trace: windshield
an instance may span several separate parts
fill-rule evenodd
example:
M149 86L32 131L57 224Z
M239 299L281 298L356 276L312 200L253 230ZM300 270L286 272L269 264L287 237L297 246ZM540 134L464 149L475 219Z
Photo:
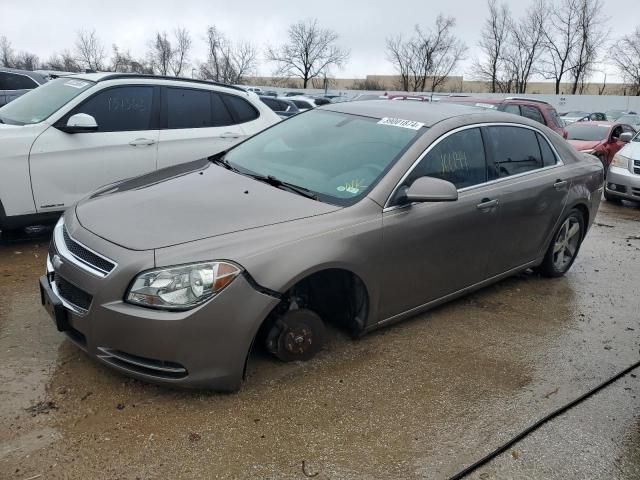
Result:
M634 125L640 124L640 115L627 114L622 116L618 118L618 122L620 123Z
M322 201L340 205L351 205L363 197L377 182L399 157L426 129L417 122L404 122L401 127L396 119L379 119L321 110L314 110L291 118L251 138L230 151L224 158L231 166L248 173L274 177L280 180L311 191Z
M603 141L608 135L610 126L606 125L584 125L572 124L566 127L566 131L568 132L568 140L589 141Z
M0 109L0 120L8 124L21 125L38 123L46 119L75 97L95 84L91 81L69 78L57 78L19 97Z

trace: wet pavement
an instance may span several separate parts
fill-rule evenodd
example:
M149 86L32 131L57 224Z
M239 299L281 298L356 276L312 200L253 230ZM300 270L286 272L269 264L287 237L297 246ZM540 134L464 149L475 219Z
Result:
M37 281L45 266L47 235L0 245L0 415L0 479L165 479L169 478L348 479L383 479L446 478L478 459L531 424L640 359L640 208L604 204L571 272L564 278L548 280L527 272L427 313L355 341L337 331L318 358L306 364L283 364L257 353L250 363L248 379L237 394L169 390L127 378L94 362L61 336L40 305ZM474 479L513 478L640 478L640 373L638 369L570 411L547 424L469 477Z

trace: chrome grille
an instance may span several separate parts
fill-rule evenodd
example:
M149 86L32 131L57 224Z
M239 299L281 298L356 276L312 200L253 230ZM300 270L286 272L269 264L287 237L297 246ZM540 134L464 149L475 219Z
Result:
M112 262L91 251L71 238L69 235L65 226L63 226L62 232L65 245L71 254L78 260L84 263L88 266L97 270L107 275L117 266Z

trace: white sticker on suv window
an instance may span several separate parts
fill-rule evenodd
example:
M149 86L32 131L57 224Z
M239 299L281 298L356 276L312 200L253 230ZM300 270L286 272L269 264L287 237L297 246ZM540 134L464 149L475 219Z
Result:
M376 123L383 125L387 125L415 130L418 130L424 126L424 123L408 120L396 118L385 117Z
M88 86L88 82L86 82L78 80L69 80L64 83L65 86L69 86L75 88L79 88L77 89L84 88L87 84Z

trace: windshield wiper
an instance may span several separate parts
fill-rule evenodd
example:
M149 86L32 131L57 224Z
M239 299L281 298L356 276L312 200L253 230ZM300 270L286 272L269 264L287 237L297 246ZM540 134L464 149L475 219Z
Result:
M263 175L239 169L230 164L224 157L224 152L208 158L211 162L236 173L247 176L256 180L264 182L277 188L284 189L313 200L318 200L317 195L310 190L281 180L271 175Z
M221 153L213 156L209 158L209 162L210 161L215 164L234 172L239 173L243 173L230 164L224 157L225 152Z
M315 200L319 200L318 199L317 195L310 190L306 188L293 184L283 181L271 175L266 175L268 176L258 174L245 172L240 172L250 177L268 184L278 188L284 189L292 192L304 197Z

